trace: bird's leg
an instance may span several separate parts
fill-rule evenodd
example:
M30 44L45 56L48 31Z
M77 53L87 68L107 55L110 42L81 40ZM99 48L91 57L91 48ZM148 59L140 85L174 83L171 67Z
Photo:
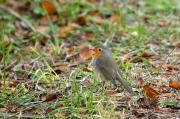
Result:
M105 90L105 81L103 81L103 87Z

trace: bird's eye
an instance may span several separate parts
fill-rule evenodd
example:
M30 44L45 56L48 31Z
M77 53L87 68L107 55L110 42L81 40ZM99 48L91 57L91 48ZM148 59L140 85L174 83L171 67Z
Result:
M101 49L98 50L101 51Z

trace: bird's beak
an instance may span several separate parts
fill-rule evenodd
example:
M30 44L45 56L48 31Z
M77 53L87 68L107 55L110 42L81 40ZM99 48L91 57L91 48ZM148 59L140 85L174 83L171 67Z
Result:
M90 49L90 50L94 51L94 49Z

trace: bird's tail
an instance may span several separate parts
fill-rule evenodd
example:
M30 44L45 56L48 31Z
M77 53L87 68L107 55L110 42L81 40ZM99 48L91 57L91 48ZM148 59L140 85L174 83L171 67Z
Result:
M117 77L118 81L122 84L127 91L132 94L134 93L131 87L126 84L123 80L122 76L120 75L118 71L117 72Z

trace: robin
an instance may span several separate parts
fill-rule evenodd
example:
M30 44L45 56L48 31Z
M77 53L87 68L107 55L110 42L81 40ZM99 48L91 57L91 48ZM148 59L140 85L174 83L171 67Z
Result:
M95 53L95 57L93 62L93 66L95 71L95 73L98 78L99 79L103 81L111 81L117 88L116 81L119 81L129 93L133 93L132 88L126 84L123 80L120 70L118 67L116 62L111 52L107 47L103 46L97 46L93 49L90 50L93 50Z

